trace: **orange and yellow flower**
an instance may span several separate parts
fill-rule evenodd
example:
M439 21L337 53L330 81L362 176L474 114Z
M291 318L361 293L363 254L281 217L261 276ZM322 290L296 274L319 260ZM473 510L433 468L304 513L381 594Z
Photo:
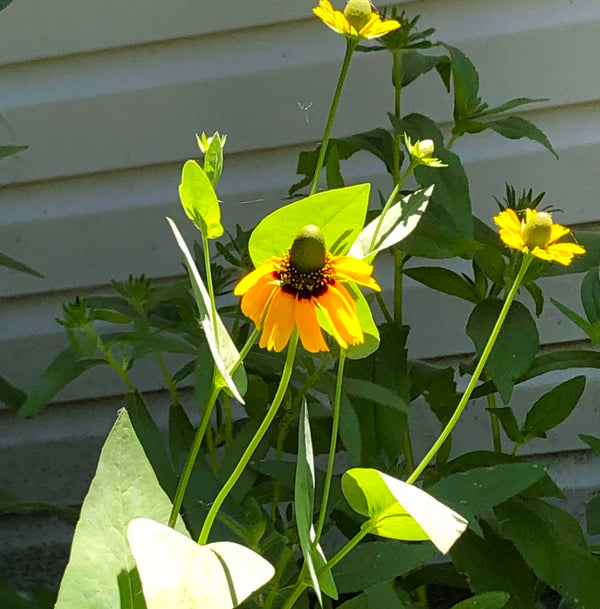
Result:
M503 242L510 247L529 253L543 260L554 261L566 266L570 265L574 256L584 254L585 250L582 246L569 242L558 242L558 240L570 233L570 229L558 224L553 223L551 215L546 212L539 212L534 209L525 209L525 218L521 221L514 210L509 208L494 217L495 222L500 228L499 235Z
M325 24L335 31L349 38L368 39L380 37L400 27L400 23L393 19L382 20L379 14L371 8L369 0L350 0L344 12L334 9L329 0L320 0L319 5L312 10Z
M324 244L309 243L309 252L304 247L298 257L294 250L295 246L305 245L297 237L292 246L283 256L271 258L241 280L233 292L241 298L241 311L254 322L258 328L262 328L260 347L279 352L286 346L295 327L305 349L310 352L328 351L319 320L318 311L326 321L326 328L342 348L362 344L364 339L354 300L344 283L351 282L379 291L379 287L372 275L373 267L364 261L348 256L335 256L325 250ZM309 226L302 230L315 230L321 232L315 227Z

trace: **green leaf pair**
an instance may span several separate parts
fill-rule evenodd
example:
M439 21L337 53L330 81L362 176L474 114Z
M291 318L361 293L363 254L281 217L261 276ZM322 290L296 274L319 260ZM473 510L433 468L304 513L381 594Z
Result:
M385 537L402 540L413 541L429 540L443 553L447 553L467 527L467 520L422 490L374 469L356 468L347 471L342 478L342 490L351 507L358 513L370 517L364 525L370 532Z

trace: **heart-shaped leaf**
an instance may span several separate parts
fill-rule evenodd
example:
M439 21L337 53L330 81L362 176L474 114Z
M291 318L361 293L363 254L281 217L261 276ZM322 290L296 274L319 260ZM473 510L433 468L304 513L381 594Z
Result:
M130 522L127 531L127 538L137 565L148 609L232 609L265 584L273 577L275 570L265 559L246 547L232 542L217 542L202 546L182 534L167 526L146 518L138 518Z
M374 469L354 468L344 474L342 480L342 489L346 498L354 510L369 517L371 531L381 536L404 540L416 541L431 540L442 553L446 553L467 527L467 520L422 490Z

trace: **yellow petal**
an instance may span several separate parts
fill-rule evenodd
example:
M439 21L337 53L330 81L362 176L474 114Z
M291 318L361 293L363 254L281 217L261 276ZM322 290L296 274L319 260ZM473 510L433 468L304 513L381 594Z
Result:
M521 233L521 223L516 213L512 209L508 209L501 212L493 218L495 223L501 228L515 232Z
M264 322L263 330L259 344L261 348L265 348L279 352L283 349L289 340L294 324L295 298L291 295L280 289L273 295Z
M312 298L308 299L297 299L295 316L299 336L303 346L306 350L312 353L329 350L324 338L318 322L316 311L316 305Z
M276 266L273 260L269 260L253 271L241 279L234 289L234 293L237 297L243 295L263 277L268 274L276 272Z
M373 13L365 26L360 30L359 34L361 37L370 39L382 36L400 27L401 24L397 21L392 19L386 20L382 20L378 14Z
M337 256L332 259L332 264L336 279L344 281L352 281L358 284L366 286L376 291L381 289L372 276L373 268L371 265L361 260L348 256Z
M271 277L265 276L249 289L242 297L241 306L242 313L252 320L259 327L264 314L268 307L269 302L275 291L281 288L272 282Z
M551 229L550 242L549 240L550 245L562 237L570 233L570 229L567 228L559 224L552 224Z
M342 284L336 282L333 284L329 285L327 290L317 298L318 305L326 312L328 317L336 332L342 340L341 346L345 347L345 343L351 345L356 345L364 342L364 336L358 319L354 302L352 298L346 289ZM339 341L338 337L334 336L335 339Z
M510 247L516 249L523 250L525 244L521 234L507 229L501 229L499 232L500 237L505 244Z
M585 248L577 244L571 243L550 244L545 250L538 248L534 248L532 254L541 259L557 262L565 266L570 265L575 255L581 255L585 253Z

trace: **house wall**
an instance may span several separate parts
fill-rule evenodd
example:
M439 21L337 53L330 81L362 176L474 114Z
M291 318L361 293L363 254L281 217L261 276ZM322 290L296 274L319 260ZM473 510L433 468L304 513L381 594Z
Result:
M28 144L29 150L0 163L0 249L41 271L41 280L0 268L0 371L27 390L67 341L55 320L64 302L136 273L167 280L182 274L180 256L163 218L168 214L185 226L176 190L184 160L198 155L194 134L203 131L228 133L226 166L220 188L225 224L249 226L280 204L294 180L298 152L313 147L321 136L345 43L311 15L314 0L212 0L106 0L102 2L17 0L0 15L0 144ZM467 137L456 144L468 171L474 208L480 217L490 219L505 182L547 193L547 200L565 211L560 220L573 225L600 222L598 199L600 148L600 75L599 50L600 4L595 0L436 0L405 2L409 15L422 14L421 27L437 27L437 37L466 51L479 70L482 95L492 105L516 96L547 97L522 114L546 131L561 160L528 140L508 141L490 133ZM54 403L33 420L18 420L7 411L0 411L0 487L35 501L78 503L92 476L100 445L123 402L121 381L107 371L93 371L60 393ZM578 438L577 433L599 434L599 375L586 369L589 381L580 407L546 441L529 445L530 452L546 455L569 494L572 509L581 515L581 504L600 483L598 461ZM406 302L413 357L448 358L473 351L471 342L462 332L469 307L408 281ZM355 56L339 110L333 135L345 135L380 126L392 104L388 57L380 52ZM31 560L53 564L70 530L48 516L0 518L0 569L18 571ZM433 74L405 92L402 111L429 114L444 127L451 120L451 101ZM543 315L541 335L544 345L588 345L583 334L549 305ZM488 449L487 419L481 406L473 405L455 435L456 445ZM136 376L159 420L165 420L168 399L156 370L148 364ZM389 190L385 174L374 160L365 156L347 166L348 182L370 181ZM577 309L580 277L544 279L546 293ZM515 402L522 410L553 385L575 373L547 375L516 391ZM417 450L425 450L438 428L425 414L414 413Z

